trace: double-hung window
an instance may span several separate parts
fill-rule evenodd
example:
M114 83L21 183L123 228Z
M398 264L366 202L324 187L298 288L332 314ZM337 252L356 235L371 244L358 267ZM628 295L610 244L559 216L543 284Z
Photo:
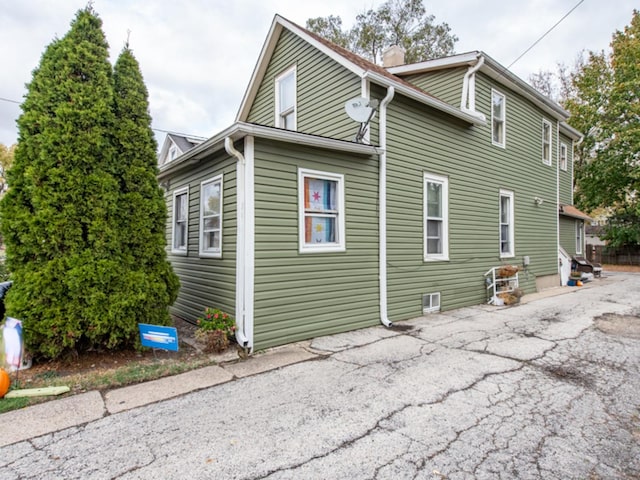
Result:
M448 260L448 178L430 174L424 174L424 261L444 260Z
M304 169L299 169L298 174L299 208L299 249L301 253L320 252L333 252L345 250L345 214L344 191L344 175Z
M576 221L576 254L582 254L583 252L584 234L584 223L581 221Z
M492 100L491 104L492 110L492 141L493 145L499 146L504 148L506 145L506 99L505 95L495 90L492 90Z
M187 254L188 230L188 187L174 191L173 196L172 245L172 253Z
M567 171L568 159L568 148L567 144L561 142L560 147L560 169L564 171Z
M275 82L275 93L276 115L275 123L276 127L291 130L296 130L297 126L296 88L296 67L293 66L276 77Z
M552 165L551 154L552 132L552 127L550 122L544 119L543 118L542 125L542 160L545 165Z
M200 256L220 257L222 253L222 188L223 184L222 175L217 176L201 183L200 236Z
M500 239L500 257L512 257L515 255L514 242L514 195L512 191L500 190L499 203L499 215L500 229L499 233Z

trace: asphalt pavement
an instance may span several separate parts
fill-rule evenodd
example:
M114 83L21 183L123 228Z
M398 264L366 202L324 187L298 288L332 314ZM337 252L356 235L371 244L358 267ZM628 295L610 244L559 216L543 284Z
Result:
M106 392L90 392L0 415L0 480L11 479L395 479L640 479L640 274L608 274L583 288L561 288L525 297L521 305L510 307L476 306L417 318L388 329L380 326L269 350L244 361L226 359L223 363L177 376Z

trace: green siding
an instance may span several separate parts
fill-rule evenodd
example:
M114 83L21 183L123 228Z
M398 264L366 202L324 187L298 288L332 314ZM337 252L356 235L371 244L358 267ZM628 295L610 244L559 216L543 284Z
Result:
M353 140L359 125L349 118L344 109L345 101L361 96L361 82L360 78L289 31L284 30L280 37L248 116L248 122L271 126L275 126L275 77L291 66L296 65L297 86L297 131L344 140Z
M560 140L567 145L567 171L559 170L559 199L561 204L573 204L573 145L571 139L561 134Z
M569 217L561 216L559 217L560 237L560 244L566 251L572 257L576 255L576 241L577 235L576 228L576 224L579 220Z
M400 96L396 97L389 107L388 176L388 235L389 311L392 321L421 315L422 294L440 292L443 310L485 302L487 298L482 275L491 267L506 263L521 265L523 256L530 256L531 264L527 273L521 273L521 286L528 292L535 291L535 277L557 274L557 228L555 150L557 136L554 123L553 167L542 164L542 114L534 105L507 89L499 88L507 97L507 134L506 149L491 145L491 126L470 127L445 119L434 111ZM424 172L449 176L449 262L423 262L423 176ZM513 190L515 207L515 258L501 259L499 255L499 189ZM478 109L490 119L491 80L478 75L476 99ZM534 205L535 196L545 199L542 205Z
M235 311L236 212L236 160L219 152L204 159L194 166L185 168L170 177L170 189L165 196L168 208L167 237L167 245L171 246L173 191L189 186L188 245L187 256L172 254L168 246L168 254L174 270L180 279L181 285L178 297L171 309L171 313L186 320L194 321L201 315L206 307L218 307L234 315ZM199 256L199 247L200 183L221 173L223 174L223 199L222 258L207 258Z
M464 76L468 69L464 67L452 69L446 69L412 75L404 77L405 80L415 85L428 93L456 107L460 107L462 92L463 80Z
M378 223L377 210L378 160L257 140L255 146L255 299L254 303L255 333L255 348L259 349L309 338L374 325L378 322ZM298 168L307 168L334 173L344 174L346 213L346 251L338 253L299 253L298 236Z

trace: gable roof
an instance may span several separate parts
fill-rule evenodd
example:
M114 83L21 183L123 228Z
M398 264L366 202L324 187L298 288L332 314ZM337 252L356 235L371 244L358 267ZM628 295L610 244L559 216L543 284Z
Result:
M568 120L569 113L550 99L542 94L485 53L481 51L472 51L465 53L426 61L413 64L397 66L389 68L389 72L395 75L403 76L463 66L471 67L477 64L480 59L484 60L481 66L480 71L497 82L518 93L532 102L548 114L560 121Z
M178 149L177 156L179 156L198 145L204 142L206 139L202 137L173 133L167 133L161 149L158 155L158 160L160 165L167 163L170 149L174 146Z
M394 87L396 92L457 118L471 125L482 125L486 123L485 119L478 115L463 111L433 96L416 86L391 73L386 69L359 56L287 20L277 14L273 21L236 117L237 122L247 121L249 112L266 72L269 62L281 33L285 29L296 35L356 75L384 87Z

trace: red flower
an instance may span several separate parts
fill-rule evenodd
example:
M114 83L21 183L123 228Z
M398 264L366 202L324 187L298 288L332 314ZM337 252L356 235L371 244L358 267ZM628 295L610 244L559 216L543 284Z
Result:
M214 316L215 319L218 319L219 315L216 313Z

